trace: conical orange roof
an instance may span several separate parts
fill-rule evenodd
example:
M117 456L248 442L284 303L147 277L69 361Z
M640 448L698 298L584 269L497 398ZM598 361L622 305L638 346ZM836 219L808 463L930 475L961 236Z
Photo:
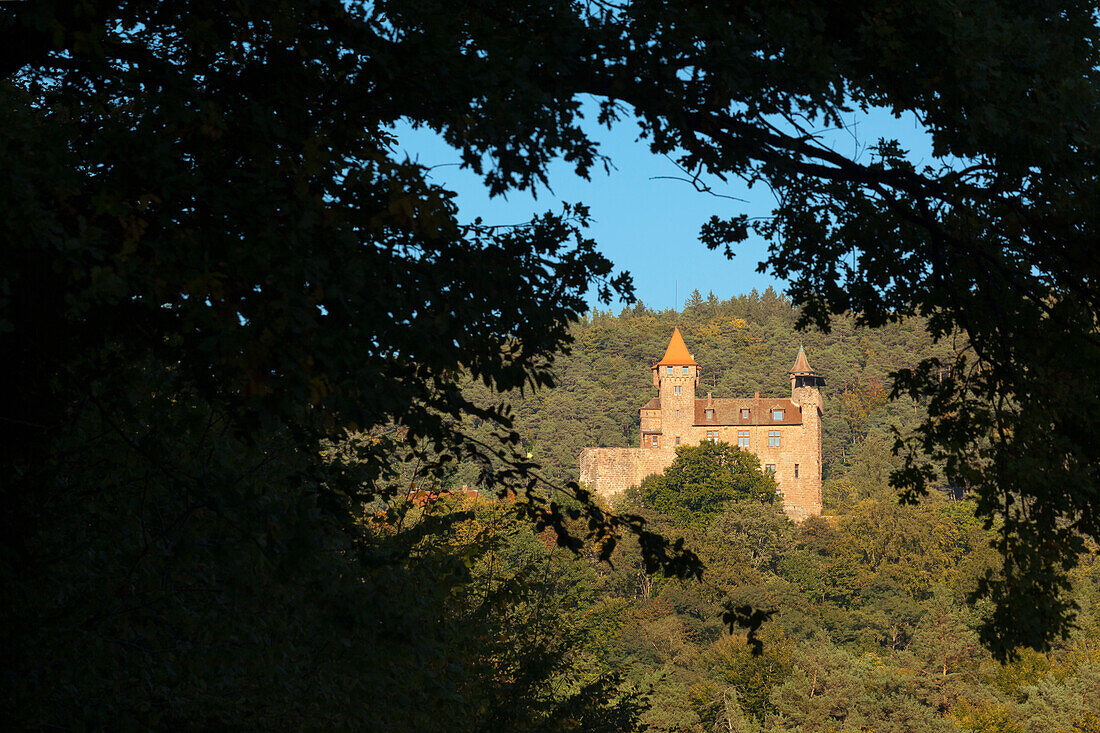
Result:
M803 346L801 344L793 367L789 373L793 375L806 374L814 374L814 371L808 362Z
M685 343L677 326L673 333L663 358L654 367L669 365L693 365L698 366L688 351Z

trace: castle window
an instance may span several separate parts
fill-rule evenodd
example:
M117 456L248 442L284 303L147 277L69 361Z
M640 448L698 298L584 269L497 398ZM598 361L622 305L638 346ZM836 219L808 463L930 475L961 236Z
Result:
M705 419L712 422L715 418L715 409L705 409Z
M706 431L706 437L708 441L714 442L718 442L718 431Z
M780 421L784 419L784 409L772 409L772 418L776 421Z
M675 445L680 445L681 440L680 436L676 436L675 439Z
M652 447L658 447L658 437L657 435L653 435L652 437L651 435L651 443Z
M673 367L671 366L667 366L666 371L667 374L672 374L673 370Z
M675 415L678 419L680 416L680 411L678 408L675 412Z
M799 478L799 464L795 463L797 464L794 464L794 478Z
M687 366L683 366L682 369L682 373L686 375L687 374L689 373L689 367Z
M780 431L776 430L770 430L768 434L768 443L769 447L780 447Z
M748 420L750 417L750 410L748 409L742 409L741 412L741 419L744 420Z
M746 431L738 431L738 446L745 449L749 448L749 431L745 430Z
M774 475L776 472L776 464L765 464L765 470L766 472Z
M681 393L681 387L680 385L676 385L675 387L674 385L674 394L676 395L680 395Z

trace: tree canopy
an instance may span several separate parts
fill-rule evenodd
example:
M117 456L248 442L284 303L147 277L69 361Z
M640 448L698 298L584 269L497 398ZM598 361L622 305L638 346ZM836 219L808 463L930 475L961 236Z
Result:
M681 521L706 520L719 513L729 501L752 500L769 503L774 501L777 487L773 477L762 472L757 457L749 452L727 443L706 441L694 446L684 445L676 447L676 458L664 472L644 479L640 487L641 498L646 506Z
M400 120L440 132L495 195L545 184L549 161L563 157L583 176L606 163L584 128L581 99L597 98L600 124L635 124L652 147L704 181L740 176L772 185L780 203L767 221L717 217L702 228L704 243L731 251L753 225L774 242L766 267L785 278L806 322L828 327L831 315L848 309L869 325L921 314L937 339L959 334L965 348L899 373L892 392L930 400L928 418L896 483L915 499L937 475L974 491L1006 561L979 590L999 605L985 636L1003 652L1062 633L1073 607L1062 590L1086 538L1097 536L1098 377L1096 215L1097 30L1093 5L1034 2L787 3L485 2L289 0L275 4L79 0L18 4L0 18L4 246L0 255L0 348L3 354L3 635L14 666L4 679L34 726L53 723L43 711L94 708L99 720L116 720L111 691L145 689L153 703L126 698L127 714L177 724L245 689L268 701L299 698L256 692L278 688L344 698L354 689L279 673L259 640L277 640L294 669L314 670L340 655L315 628L373 628L355 568L375 562L359 523L363 505L387 493L400 445L437 475L457 459L477 463L498 491L522 495L514 510L578 549L577 528L609 551L628 530L643 540L648 569L697 576L697 557L673 550L632 516L609 514L572 486L583 523L566 532L569 513L547 496L503 405L478 405L462 392L470 377L496 391L545 387L591 286L607 299L633 290L583 234L586 207L570 204L516 228L462 220L449 191L431 183L425 168L396 154L391 131ZM937 160L920 170L889 140L856 158L829 148L815 131L871 104L918 115L932 135ZM361 436L334 459L323 449L351 429ZM223 671L182 692L178 682L194 669ZM488 443L464 429L469 417L495 427ZM23 681L52 679L47 692Z

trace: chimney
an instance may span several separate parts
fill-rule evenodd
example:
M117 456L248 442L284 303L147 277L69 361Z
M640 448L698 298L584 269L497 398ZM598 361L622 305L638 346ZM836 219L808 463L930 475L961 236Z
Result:
M760 394L757 390L754 395L754 399L756 399L758 400L760 396Z

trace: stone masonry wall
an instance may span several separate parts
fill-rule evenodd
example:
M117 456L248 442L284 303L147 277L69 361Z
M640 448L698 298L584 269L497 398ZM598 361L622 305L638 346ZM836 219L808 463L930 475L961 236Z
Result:
M783 493L783 502L787 514L797 521L813 515L820 515L822 511L822 470L821 461L822 399L819 391L814 388L801 388L792 390L792 399L801 406L803 421L802 429L793 435L789 448L789 455L800 463L799 480L780 482L780 489Z
M735 426L708 427L704 426L681 427L678 432L684 433L682 444L693 445L702 442L708 429L717 431L719 440L736 445L738 432L745 429L751 435L748 450L758 456L762 469L772 464L785 511L795 522L821 513L821 411L813 399L806 399L803 408L803 424L797 425L739 427ZM675 458L673 441L666 434L661 448L585 448L580 457L580 481L600 496L608 498L631 486L639 484L647 475L663 472ZM780 448L767 445L769 430L779 430L781 437Z
M601 497L609 498L630 487L638 484L649 475L662 472L674 461L675 453L673 449L611 448L585 448L580 457L580 482Z
M661 407L659 448L672 450L677 446L677 437L684 445L695 441L690 440L694 422L696 385L698 373L696 366L675 366L655 369L658 378ZM680 388L680 394L676 394L676 388Z

